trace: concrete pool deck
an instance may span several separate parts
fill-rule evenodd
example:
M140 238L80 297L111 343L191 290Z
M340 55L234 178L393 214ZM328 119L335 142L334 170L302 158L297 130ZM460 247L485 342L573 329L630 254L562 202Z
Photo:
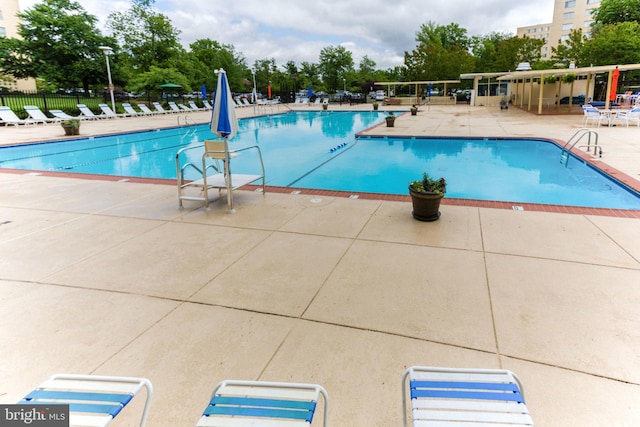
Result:
M174 185L83 179L0 170L0 312L4 314L0 331L0 403L14 403L54 372L139 376L150 378L155 388L148 426L194 426L216 383L224 379L255 379L320 383L330 394L330 426L399 426L402 422L400 382L403 369L412 365L501 368L514 370L523 380L528 405L537 426L637 426L640 419L640 219L443 205L441 220L426 224L412 220L410 202L344 198L313 194L235 192L236 214L228 214L223 201L213 203L210 212L194 203L179 211ZM531 136L567 139L580 127L582 116L537 116L513 109L461 107L424 107L417 117L401 116L393 129L378 127L368 133L409 135ZM640 128L597 128L604 153L602 161L637 179L640 173ZM82 123L83 135L176 125L176 115ZM3 144L61 137L59 125L0 129ZM113 425L131 425L140 408L136 400ZM194 113L193 122L207 121L209 113ZM237 109L240 116L253 114L251 108Z

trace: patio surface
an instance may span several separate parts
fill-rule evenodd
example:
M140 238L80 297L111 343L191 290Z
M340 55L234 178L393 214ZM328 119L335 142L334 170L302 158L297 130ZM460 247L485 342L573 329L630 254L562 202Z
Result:
M0 311L3 315L0 331L0 403L14 403L54 372L148 377L155 385L148 427L193 426L204 409L214 385L225 378L319 383L328 390L330 426L402 426L400 377L407 366L418 365L512 369L523 380L527 402L537 426L640 426L640 219L601 215L556 213L443 205L441 220L427 224L412 219L410 202L236 190L236 214L227 213L224 197L208 211L193 202L178 210L175 185L82 178L0 170ZM367 133L405 135L531 136L567 140L581 125L582 116L537 116L512 108L458 106L423 106L417 117L399 116L395 128L376 127ZM598 128L604 162L636 180L640 175L640 128ZM84 135L177 125L176 115L82 123ZM0 129L4 145L61 137L58 125ZM132 426L144 399L136 399L111 425ZM205 122L210 113L192 113L190 121ZM238 109L239 116L254 114L251 108Z

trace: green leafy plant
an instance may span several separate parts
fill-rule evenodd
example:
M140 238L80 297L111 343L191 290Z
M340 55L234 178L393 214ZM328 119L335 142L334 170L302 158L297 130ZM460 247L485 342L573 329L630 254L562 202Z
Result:
M431 178L425 171L421 180L412 181L409 185L412 190L421 193L434 193L439 194L444 196L446 192L446 187L447 183L444 177L437 179Z
M80 124L80 120L74 119L67 119L69 120L65 120L61 121L61 125L66 126L70 126L74 128L79 128Z
M575 73L567 73L562 77L562 81L565 83L571 83L575 81L576 79L577 78Z
M544 78L544 83L551 84L556 83L557 79L558 78L554 75L549 75Z

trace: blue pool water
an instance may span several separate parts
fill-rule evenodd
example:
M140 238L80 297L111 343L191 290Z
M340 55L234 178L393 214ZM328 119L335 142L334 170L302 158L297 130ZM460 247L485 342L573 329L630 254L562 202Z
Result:
M355 137L355 133L384 120L384 112L347 112L312 111L282 114L241 120L239 135L230 142L234 148L258 144L263 154L268 185L406 195L408 182L420 178L423 170L438 178L444 176L448 183L447 196L455 198L629 209L640 209L640 196L577 158L571 156L566 164L560 161L561 149L551 141L514 139L407 138ZM180 148L200 145L202 140L213 137L207 125L193 126L67 141L0 148L0 167L34 170L73 172L151 178L175 178L175 154ZM257 165L253 156L243 155L234 159L232 164L234 173L254 172ZM189 150L192 162L199 162L201 150Z

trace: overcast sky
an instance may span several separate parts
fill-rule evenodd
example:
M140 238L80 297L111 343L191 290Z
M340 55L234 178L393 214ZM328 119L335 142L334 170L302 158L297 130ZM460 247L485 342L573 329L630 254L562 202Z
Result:
M416 48L415 35L422 24L432 21L439 25L446 25L453 22L466 29L469 35L486 35L492 32L516 33L516 27L551 22L554 0L530 0L526 2L507 0L246 0L156 0L155 7L170 19L174 27L180 30L180 40L185 47L195 40L207 38L231 45L246 58L248 66L252 66L255 60L274 58L280 70L287 61L292 60L299 66L302 61L317 63L320 50L328 46L342 46L351 52L356 68L364 55L376 62L377 68L384 69L403 64L403 53ZM76 0L89 13L99 18L99 29L104 31L104 23L109 13L115 10L123 11L131 7L131 1ZM41 0L18 0L23 11Z

